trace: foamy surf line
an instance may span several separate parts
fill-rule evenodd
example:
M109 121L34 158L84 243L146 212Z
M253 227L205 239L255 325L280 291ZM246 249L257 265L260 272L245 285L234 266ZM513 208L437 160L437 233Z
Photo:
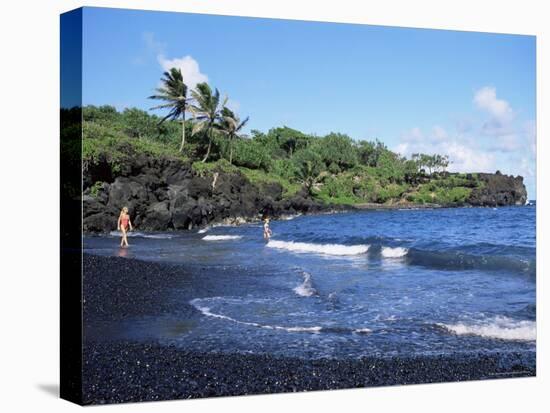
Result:
M451 324L437 323L438 326L443 328L448 331L457 335L472 335L495 339L518 341L536 341L536 322L528 320L514 320L510 318L502 316L498 316L488 320L477 322L462 322Z
M317 244L287 241L270 240L267 245L267 247L271 248L287 250L292 252L301 253L314 253L327 255L344 256L352 256L366 253L370 246L365 244L346 246L348 245L334 244Z
M360 328L334 327L310 326L295 326L289 327L277 325L260 324L260 323L238 320L232 317L212 312L210 307L198 304L201 302L208 299L197 298L190 301L189 303L204 315L210 317L224 320L236 323L242 325L264 329L275 330L280 330L290 332L304 332L317 334L322 332L335 333L370 334L372 330L364 327ZM228 300L221 297L213 297L210 299L221 300Z
M207 241L217 241L232 240L241 239L242 237L243 236L235 235L207 235L202 238L202 240Z
M222 314L213 313L209 307L203 306L198 305L197 303L201 299L195 299L190 301L190 304L200 311L203 315L211 317L225 320L237 323L238 324L261 328L263 329L278 330L282 330L290 332L300 332L319 333L323 327L318 326L308 327L295 326L293 327L287 327L275 325L264 325L259 323L242 321L233 318Z
M382 247L381 252L382 257L387 258L399 258L403 257L408 254L408 250L407 248L399 247L391 248L393 247Z

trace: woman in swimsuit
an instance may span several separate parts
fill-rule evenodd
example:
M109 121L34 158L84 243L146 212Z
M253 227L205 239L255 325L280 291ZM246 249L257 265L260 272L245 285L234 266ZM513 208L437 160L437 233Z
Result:
M270 230L269 226L269 218L265 218L264 221L264 229L263 236L266 241L269 241L270 238L272 234L271 228Z
M120 213L118 220L117 226L118 230L122 232L122 237L120 246L124 248L124 247L128 247L127 233L128 229L133 230L132 224L129 216L127 207L123 207Z

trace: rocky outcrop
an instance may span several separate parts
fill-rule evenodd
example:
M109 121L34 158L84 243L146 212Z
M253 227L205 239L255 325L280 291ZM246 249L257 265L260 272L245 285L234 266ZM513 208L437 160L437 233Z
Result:
M289 199L283 199L283 189L279 183L271 183L258 186L254 185L240 172L226 173L216 171L201 177L192 170L191 165L177 160L140 155L114 168L107 159L100 158L98 162L84 167L83 226L85 232L107 232L115 229L119 211L124 206L128 207L135 226L142 230L178 230L191 229L218 222L239 223L261 218L263 214L275 217L288 214L319 212L330 207L313 200L305 193L301 192Z
M165 230L187 230L215 223L237 224L258 219L265 215L276 218L282 215L313 213L344 208L324 204L311 198L305 190L287 199L283 197L283 188L277 182L255 185L239 172L226 173L221 170L214 170L202 176L194 172L190 164L178 160L135 153L116 164L101 156L92 164L85 164L83 170L83 229L87 232L108 232L115 229L119 212L123 206L127 206L135 226L142 230L158 231ZM477 206L525 205L527 195L522 178L497 174L478 174L470 178L472 191L465 204Z
M477 175L482 183L480 187L473 189L467 201L472 206L494 206L525 205L527 198L527 192L523 182L523 177L519 176L516 177L504 175L498 171L494 174L481 173Z

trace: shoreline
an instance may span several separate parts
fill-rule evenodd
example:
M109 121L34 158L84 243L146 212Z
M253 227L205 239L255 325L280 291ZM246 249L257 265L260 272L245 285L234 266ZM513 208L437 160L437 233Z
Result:
M83 282L84 330L84 404L113 403L306 391L474 380L536 376L536 352L494 353L480 352L433 355L378 356L309 359L265 354L220 353L216 352L209 353L162 344L151 338L131 339L105 330L93 335L94 326L103 323L131 322L137 318L171 313L176 307L180 317L189 318L201 316L193 306L174 300L170 293L174 289L180 289L190 296L213 295L221 288L229 294L236 286L202 276L209 267L194 267L178 264L159 263L116 257L105 257L84 253L83 258L84 278Z
M534 207L530 205L507 205L498 207L484 206L475 206L467 204L455 205L429 204L385 204L363 203L364 204L342 205L335 209L333 205L326 209L313 212L289 213L283 213L269 218L273 221L282 221L291 220L303 216L313 216L337 214L370 211L399 211L445 209L476 208L504 208L511 207L515 208L528 207ZM163 230L152 231L144 230L144 232L149 232L154 233L158 232L189 231L195 231L207 228L212 228L220 226L225 226L236 227L253 223L258 223L262 222L261 216L253 217L238 217L226 218L220 221L211 221L207 225L195 227L191 229L181 229L167 228ZM101 232L83 231L83 235L95 235L108 234L117 229L113 227L113 229L107 230ZM135 229L142 232L139 228Z

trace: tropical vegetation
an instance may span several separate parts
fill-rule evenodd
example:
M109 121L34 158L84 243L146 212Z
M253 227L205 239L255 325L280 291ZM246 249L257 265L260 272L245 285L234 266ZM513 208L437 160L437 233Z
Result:
M227 97L222 99L219 90L201 82L190 91L178 68L163 73L161 85L150 98L163 101L150 112L135 108L126 108L120 111L112 106L87 106L83 108L83 154L85 162L93 163L102 157L108 158L114 173L131 154L146 153L153 156L177 158L192 164L197 174L209 174L215 171L242 173L253 183L278 183L283 187L285 196L291 196L303 188L312 197L326 202L344 204L376 203L380 204L403 203L435 203L448 204L465 202L473 188L483 185L475 174L451 174L446 171L450 161L446 155L418 153L407 158L391 150L378 140L355 140L344 134L336 132L321 136L306 133L286 126L276 127L266 131L252 130L248 136L242 133L250 118L242 120L227 104ZM168 111L159 116L157 110Z

